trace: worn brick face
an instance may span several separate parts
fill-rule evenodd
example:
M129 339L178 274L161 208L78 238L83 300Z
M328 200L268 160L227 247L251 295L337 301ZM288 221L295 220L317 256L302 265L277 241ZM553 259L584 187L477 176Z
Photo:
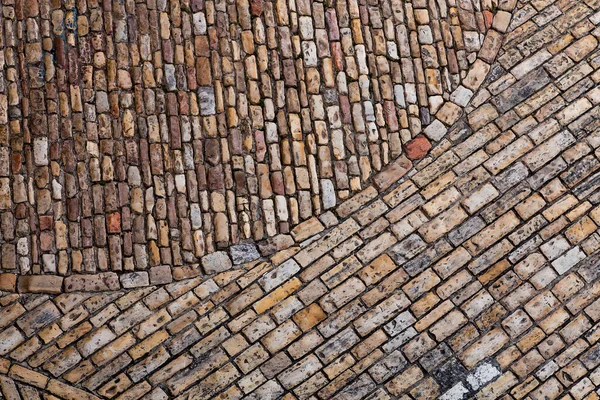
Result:
M0 398L15 399L378 399L592 399L600 396L600 272L600 171L600 90L600 1L359 1L257 0L83 1L3 1L0 40Z

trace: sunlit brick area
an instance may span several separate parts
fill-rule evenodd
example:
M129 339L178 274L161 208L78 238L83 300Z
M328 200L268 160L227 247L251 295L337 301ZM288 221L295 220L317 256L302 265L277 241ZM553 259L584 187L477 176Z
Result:
M591 400L600 398L600 150L600 0L3 0L0 29L0 400L165 400L411 400Z

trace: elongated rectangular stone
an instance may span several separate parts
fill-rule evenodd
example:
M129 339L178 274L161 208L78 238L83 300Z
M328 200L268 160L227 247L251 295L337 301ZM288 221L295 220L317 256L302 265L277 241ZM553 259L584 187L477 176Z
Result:
M537 68L530 73L526 78L519 80L512 86L493 98L492 102L497 106L499 113L504 113L523 101L550 82L550 78L546 71L542 68Z
M373 181L379 190L384 190L390 187L394 183L398 182L398 180L408 172L412 166L412 162L404 155L398 158L394 161L381 172L373 177Z
M341 218L345 218L354 212L358 210L367 203L375 198L378 193L374 187L370 186L369 187L350 198L337 207L336 212Z
M395 313L404 309L410 304L410 300L402 293L397 293L373 308L362 316L356 319L354 324L359 334L363 336L371 332L381 325L389 320Z
M412 179L418 186L423 187L432 181L440 175L448 170L460 162L460 158L450 150L442 155L432 163L414 175Z
M500 349L510 338L499 328L495 328L487 333L465 350L460 356L460 358L466 366L467 368L471 368L480 361L492 355Z
M418 230L427 242L430 243L436 240L448 232L468 218L468 214L458 205L455 206L440 214Z
M27 336L31 336L38 330L56 320L62 315L52 301L47 301L42 305L27 313L17 321L17 325L24 331Z
M533 171L537 170L565 149L575 142L575 138L567 131L562 131L546 141L539 145L525 156L522 161Z
M501 238L510 233L514 228L520 224L520 221L514 212L510 211L495 221L472 238L464 244L465 248L472 254L475 255L479 254Z
M294 257L300 266L304 267L308 265L342 242L355 233L360 229L360 225L352 219L348 219L323 236L320 240L310 245L306 248L297 253Z
M166 382L166 386L173 395L177 395L190 386L195 382L204 377L209 373L225 363L228 359L228 358L224 351L218 348L205 358L194 368L188 369L182 374L170 379Z
M504 169L533 148L531 140L524 136L513 142L484 163L484 165L488 170L494 174L496 174Z

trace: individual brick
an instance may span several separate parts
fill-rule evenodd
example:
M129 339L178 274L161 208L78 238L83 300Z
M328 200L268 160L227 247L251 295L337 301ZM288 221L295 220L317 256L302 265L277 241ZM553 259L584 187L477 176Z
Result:
M476 364L476 363L499 350L509 339L507 335L500 329L496 328L487 333L472 345L462 352L460 356L461 359L469 369Z

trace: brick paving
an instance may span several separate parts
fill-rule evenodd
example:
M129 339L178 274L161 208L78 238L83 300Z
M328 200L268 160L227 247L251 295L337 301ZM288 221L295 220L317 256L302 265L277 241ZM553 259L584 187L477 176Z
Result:
M600 143L600 0L492 1L306 0L174 1L3 0L0 41L0 399L302 399L319 400L600 399Z
M342 0L331 4L309 1L189 1L5 0L0 110L2 132L0 194L3 226L2 268L25 273L61 274L145 270L158 266L199 267L203 256L249 240L277 250L290 245L285 239L265 240L290 233L295 225L332 209L370 184L372 177L399 157L421 159L457 115L480 84L496 54L514 6L510 1L495 5L463 0L460 4L390 1L363 3Z

